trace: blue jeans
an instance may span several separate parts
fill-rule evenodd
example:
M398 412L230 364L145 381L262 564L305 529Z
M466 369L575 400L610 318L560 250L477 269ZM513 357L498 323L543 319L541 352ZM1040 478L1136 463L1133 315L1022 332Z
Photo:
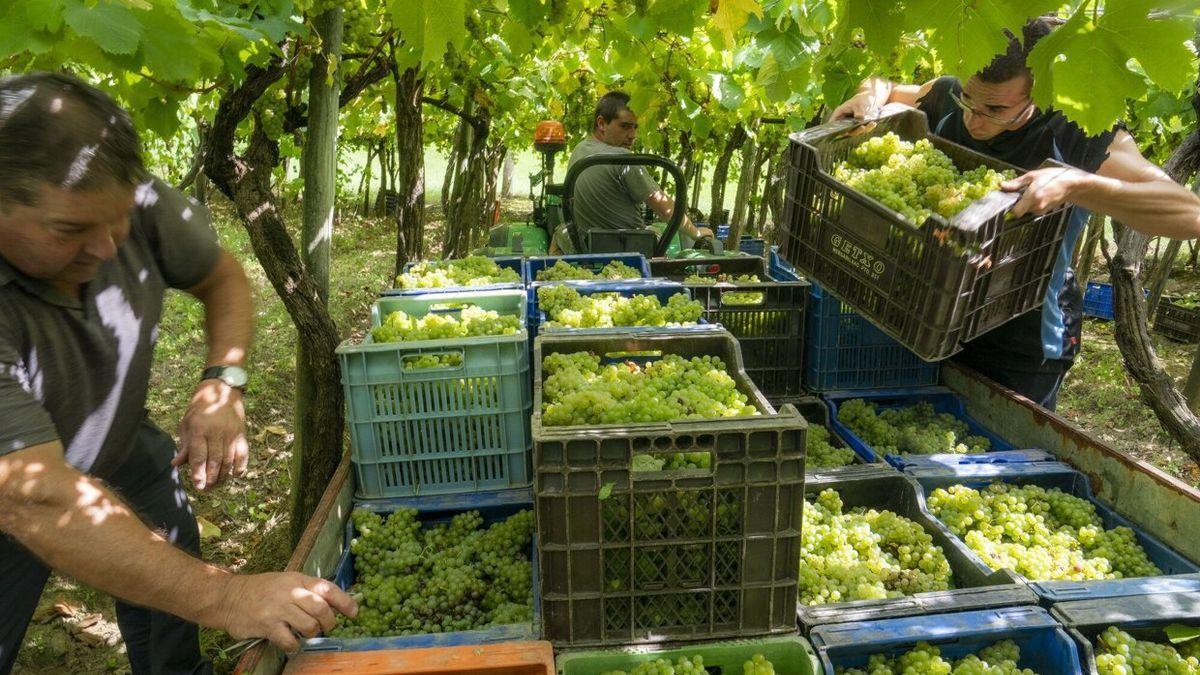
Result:
M130 458L109 484L147 524L161 533L178 547L199 558L200 552L198 527L176 472L169 463L177 448L170 436L147 421L143 423ZM213 668L200 655L198 627L175 616L118 601L116 607L118 625L125 642L134 675L210 674ZM11 672L30 620L36 608L50 572L44 564L15 540L0 534L0 675Z

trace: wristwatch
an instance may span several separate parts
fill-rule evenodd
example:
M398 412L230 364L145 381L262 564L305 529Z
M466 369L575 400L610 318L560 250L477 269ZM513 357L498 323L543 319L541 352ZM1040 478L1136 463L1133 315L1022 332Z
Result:
M201 380L214 379L220 380L232 388L238 389L244 393L247 384L248 378L246 371L242 368L237 366L212 366L204 370L202 374Z

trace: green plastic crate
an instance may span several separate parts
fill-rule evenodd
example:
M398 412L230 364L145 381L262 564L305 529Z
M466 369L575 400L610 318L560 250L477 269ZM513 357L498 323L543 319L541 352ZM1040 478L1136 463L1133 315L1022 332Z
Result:
M614 670L628 671L639 664L662 658L674 661L682 656L701 656L707 671L724 675L740 675L743 671L743 663L757 654L761 654L774 665L775 671L781 675L821 675L823 670L811 645L801 637L783 637L713 643L702 643L686 647L666 650L612 650L563 653L556 658L556 675L595 675Z
M745 374L736 339L725 330L715 329L699 334L549 335L535 339L533 434L540 579L545 638L560 647L607 647L641 643L745 638L796 632L795 611L803 497L806 423L791 404L776 412ZM765 413L760 416L621 425L542 427L541 422L541 358L549 353L587 351L602 355L638 353L720 356L740 389ZM634 453L712 452L712 468L634 473L630 468Z
M470 292L440 292L378 299L372 310L372 325L378 325L389 312L400 310L418 317L433 311L457 312L469 304L519 317L521 330L515 335L376 344L369 335L359 345L346 341L338 347L357 484L356 495L362 499L455 493L523 487L530 484L530 414L532 401L526 321L526 296L523 289ZM405 361L420 355L456 353L463 358L460 366L405 370Z

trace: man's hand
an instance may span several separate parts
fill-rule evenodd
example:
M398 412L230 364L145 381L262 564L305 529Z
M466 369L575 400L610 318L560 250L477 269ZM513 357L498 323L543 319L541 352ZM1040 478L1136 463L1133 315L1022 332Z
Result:
M1019 217L1028 213L1045 214L1069 202L1079 189L1089 184L1094 178L1093 174L1071 167L1055 167L1034 170L1001 184L1001 189L1008 191L1025 191L1011 209L1013 217Z
M292 572L236 575L230 578L224 598L213 626L226 630L234 639L265 638L285 652L292 653L299 649L298 636L310 638L332 629L335 624L335 612L352 617L356 615L358 610L355 600L331 582Z
M216 379L201 381L194 394L178 428L180 450L171 462L174 467L189 464L192 480L197 489L206 491L214 488L230 475L240 476L245 473L248 461L248 444L245 437L244 408L241 392Z
M697 227L696 230L697 234L696 238L711 237L715 237L713 230L707 227Z
M837 121L843 119L853 119L867 121L877 119L886 101L881 99L872 88L858 93L837 107L830 116L830 121Z

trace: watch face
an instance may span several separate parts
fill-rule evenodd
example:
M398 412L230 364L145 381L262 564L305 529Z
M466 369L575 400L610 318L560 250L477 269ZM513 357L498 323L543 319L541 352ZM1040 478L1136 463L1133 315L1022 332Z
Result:
M239 388L243 388L247 385L248 377L246 371L240 367L234 366L228 366L223 369L219 378L232 387Z

